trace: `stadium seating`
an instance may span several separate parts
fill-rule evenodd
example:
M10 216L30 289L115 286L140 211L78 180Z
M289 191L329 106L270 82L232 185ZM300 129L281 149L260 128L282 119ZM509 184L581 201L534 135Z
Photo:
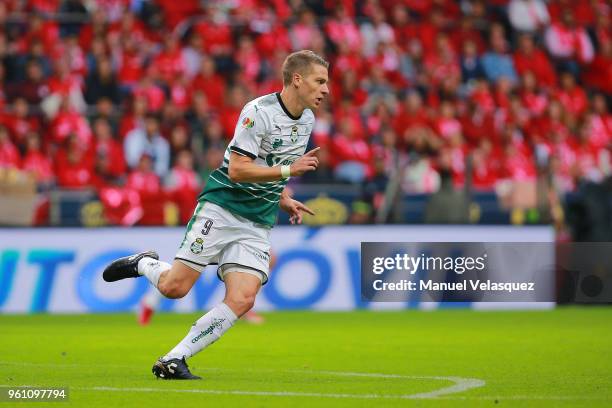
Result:
M344 218L371 222L381 209L390 210L388 185L397 185L399 201L406 200L400 221L423 222L428 195L437 192L448 175L453 188L470 190L472 197L484 197L485 219L507 220L513 208L502 208L509 183L549 189L560 196L575 191L582 181L600 183L611 173L612 116L609 111L612 91L612 6L605 0L587 2L498 0L338 1L237 0L232 2L95 0L4 0L0 7L0 168L32 172L43 195L70 190L92 195L103 204L106 222L123 225L186 222L207 174L219 163L243 105L251 98L281 89L280 63L289 52L307 47L321 54L331 62L331 97L318 113L311 144L321 146L322 169L297 183L330 186L319 188L333 195L335 185L349 185L356 190L348 212L367 212L366 218ZM42 200L37 223L48 224L48 200ZM170 203L179 213L178 217L167 216ZM144 172L140 162L149 160L151 169ZM144 135L147 131L156 134L149 141Z

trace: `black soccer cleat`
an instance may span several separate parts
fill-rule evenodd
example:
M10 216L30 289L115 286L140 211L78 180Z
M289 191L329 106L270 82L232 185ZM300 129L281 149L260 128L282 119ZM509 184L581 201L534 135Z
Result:
M196 380L201 379L201 377L193 375L188 368L185 357L181 359L172 359L165 361L160 358L154 365L152 369L153 374L158 378L169 380L173 379L180 380Z
M145 257L150 257L155 259L159 259L159 255L153 251L146 251L130 256L117 259L106 267L103 273L103 279L107 282L112 282L127 278L132 278L139 277L138 268L138 262Z

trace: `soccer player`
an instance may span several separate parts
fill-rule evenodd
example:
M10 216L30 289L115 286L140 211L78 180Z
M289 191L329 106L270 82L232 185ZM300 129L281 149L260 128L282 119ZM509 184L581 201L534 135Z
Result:
M312 51L302 50L289 55L282 65L283 91L256 98L244 106L221 166L210 174L172 265L159 260L156 252L149 251L118 259L109 265L103 272L103 279L108 282L144 276L167 298L181 298L188 293L207 264L218 264L217 276L225 283L225 299L195 322L184 339L154 364L152 371L159 379L200 379L189 371L186 360L216 341L231 327L237 319L251 309L260 287L268 281L270 241L270 231L276 220L279 207L289 214L291 223L301 224L303 213L314 214L309 208L289 195L285 187L290 176L299 176L318 167L317 148L305 153L314 122L313 110L317 109L328 94L328 62Z

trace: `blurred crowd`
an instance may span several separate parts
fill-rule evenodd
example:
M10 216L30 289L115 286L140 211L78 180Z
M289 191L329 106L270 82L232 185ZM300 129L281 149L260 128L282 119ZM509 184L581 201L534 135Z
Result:
M457 188L468 182L476 189L493 190L498 182L508 180L533 181L544 170L552 174L553 186L561 193L574 190L581 180L600 181L610 174L612 121L609 111L612 92L612 6L606 0L459 0L362 0L244 0L222 1L176 0L3 0L0 4L0 166L33 171L41 188L96 188L114 223L132 224L147 215L157 220L164 210L158 204L169 199L178 205L183 223L187 220L207 174L219 165L243 105L253 98L282 89L280 67L285 56L293 50L310 49L330 60L331 97L319 111L311 143L322 147L320 169L303 177L302 183L366 183L381 192L390 178L398 178L403 192L428 193L437 191L443 177L450 177Z

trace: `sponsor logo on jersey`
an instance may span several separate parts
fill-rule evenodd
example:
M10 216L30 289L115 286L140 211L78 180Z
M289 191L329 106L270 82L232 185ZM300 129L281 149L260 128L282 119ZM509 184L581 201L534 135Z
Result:
M269 153L266 157L266 164L270 167L272 167L278 165L290 165L295 161L290 159L281 160L281 157L278 156L273 153Z
M254 120L246 116L242 123L242 125L243 127L248 129L253 127L255 123Z
M199 254L202 252L203 248L203 240L202 238L198 238L191 244L190 248L191 252L195 254Z
M293 143L297 142L298 138L298 127L295 125L292 127L291 134L290 138L292 143Z
M277 149L283 145L283 143L282 139L278 138L275 138L272 144L273 149Z

